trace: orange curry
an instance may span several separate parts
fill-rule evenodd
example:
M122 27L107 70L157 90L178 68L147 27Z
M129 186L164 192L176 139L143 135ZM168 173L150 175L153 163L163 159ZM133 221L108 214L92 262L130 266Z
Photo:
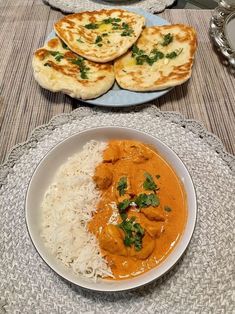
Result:
M89 224L89 230L97 236L103 254L112 270L115 279L124 279L136 276L153 268L165 259L173 249L180 237L184 229L187 217L186 198L183 186L171 166L151 147L137 141L129 140L111 140L103 154L103 162L96 167L94 178L97 187L101 192L101 198L96 212Z

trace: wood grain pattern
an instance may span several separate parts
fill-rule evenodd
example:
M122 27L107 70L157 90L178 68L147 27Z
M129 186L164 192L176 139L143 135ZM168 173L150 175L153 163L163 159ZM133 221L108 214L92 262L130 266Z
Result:
M64 15L62 13L47 6L40 0L31 1L23 0L0 1L0 162L4 161L11 148L17 143L25 141L34 128L49 121L53 116L65 112L70 112L76 107L84 104L60 93L54 94L39 87L33 77L31 64L33 51L42 46L47 35L51 32L54 22ZM213 48L208 34L211 11L207 10L167 10L160 15L173 23L184 23L194 26L198 33L198 39L199 45L191 80L181 86L175 88L165 96L153 102L163 111L176 111L181 113L186 117L201 121L209 131L215 134L220 138L228 152L235 154L235 85L234 77L222 63L220 57Z

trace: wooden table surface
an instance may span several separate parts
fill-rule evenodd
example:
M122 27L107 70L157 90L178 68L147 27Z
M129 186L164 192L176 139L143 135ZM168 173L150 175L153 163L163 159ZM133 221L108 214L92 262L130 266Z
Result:
M33 51L42 46L47 36L53 28L53 23L64 15L61 12L51 8L39 0L22 0L6 1L0 0L0 162L4 161L11 148L16 144L25 141L34 128L49 121L54 115L70 112L74 109L85 104L60 93L55 94L40 88L34 79L31 64ZM172 23L184 23L192 25L198 33L198 47L191 79L187 83L173 89L168 94L152 102L163 111L174 111L179 112L187 118L195 119L203 123L206 129L219 137L228 152L235 154L235 80L228 68L221 63L222 59L211 44L208 32L212 10L175 10L171 9L164 12L160 15Z

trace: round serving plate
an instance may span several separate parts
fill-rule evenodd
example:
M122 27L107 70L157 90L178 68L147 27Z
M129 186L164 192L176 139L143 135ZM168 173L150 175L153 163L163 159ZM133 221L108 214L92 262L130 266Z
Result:
M146 284L160 277L172 268L182 255L186 249L192 236L195 227L197 210L196 197L194 186L190 175L184 164L172 149L158 139L145 133L129 128L108 126L89 129L69 137L54 147L41 161L37 167L32 177L27 191L25 208L26 222L29 234L34 245L39 254L49 267L53 269L57 274L69 281L81 287L97 291L122 291L136 288ZM186 194L188 214L185 229L180 239L171 253L160 265L137 277L131 279L121 280L111 280L99 279L95 282L84 278L73 273L71 269L66 267L54 257L50 251L45 246L43 240L40 235L41 233L41 213L40 206L45 193L59 167L72 155L82 150L82 148L89 140L106 141L113 139L130 139L137 140L150 145L155 148L158 152L172 167L184 186Z

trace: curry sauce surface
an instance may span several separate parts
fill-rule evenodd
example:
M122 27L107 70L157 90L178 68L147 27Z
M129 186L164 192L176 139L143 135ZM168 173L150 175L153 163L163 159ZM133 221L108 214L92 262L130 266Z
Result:
M176 174L169 164L152 148L146 145L136 141L126 140L113 140L108 142L108 145L103 154L103 164L97 166L94 180L101 191L101 197L97 210L89 224L89 231L95 234L99 241L102 253L105 257L111 269L115 279L125 279L139 275L155 267L160 263L171 253L184 230L187 218L186 197L183 186ZM116 205L126 199L133 199L141 193L151 194L153 191L144 190L143 183L145 180L146 173L150 174L156 184L157 188L154 192L161 202L157 207L150 206L152 211L156 217L149 216L145 212L145 208L140 209L136 206L130 206L126 212L129 219L134 216L136 222L140 224L144 230L144 237L142 240L142 248L138 253L133 246L126 247L123 242L125 234L118 226L122 221L122 219L118 212ZM122 177L127 178L127 187L124 195L120 195L118 188L118 183ZM140 254L146 249L144 244L148 245L152 243L152 247L148 250L152 252L146 259ZM103 232L111 226L114 232L114 239L109 237ZM119 247L115 248L114 244L116 234L119 242Z

